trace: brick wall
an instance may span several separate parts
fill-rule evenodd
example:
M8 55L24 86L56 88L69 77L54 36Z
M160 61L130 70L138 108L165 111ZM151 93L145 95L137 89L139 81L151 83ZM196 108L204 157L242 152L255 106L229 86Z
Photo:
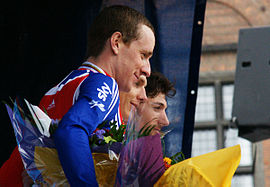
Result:
M263 146L263 157L264 171L265 187L270 186L270 140L266 140L262 142Z
M208 0L207 2L206 11L204 32L203 41L203 45L219 44L230 43L234 43L238 41L238 32L240 28L257 26L270 25L270 1L268 0L215 0Z
M201 61L200 72L204 73L207 72L211 72L230 71L235 71L236 59L236 53L234 52L215 52L213 53L202 53L201 57Z

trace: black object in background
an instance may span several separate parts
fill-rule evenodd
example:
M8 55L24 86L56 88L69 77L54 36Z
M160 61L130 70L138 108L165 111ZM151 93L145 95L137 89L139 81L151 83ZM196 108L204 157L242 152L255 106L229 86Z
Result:
M259 27L255 28L241 29L239 33L239 39L237 57L237 64L235 78L235 84L233 102L233 108L232 112L233 122L235 122L239 130L239 136L247 139L253 142L255 142L270 138L270 52L269 54L270 48L269 44L270 42L270 27Z

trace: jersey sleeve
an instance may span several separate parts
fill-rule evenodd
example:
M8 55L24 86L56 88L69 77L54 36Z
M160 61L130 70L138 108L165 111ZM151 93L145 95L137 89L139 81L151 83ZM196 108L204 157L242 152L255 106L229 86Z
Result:
M118 111L119 103L119 94L116 82L110 77L100 74L90 74L88 78L81 84L77 100L74 104L62 119L54 135L55 142L59 157L61 163L66 176L71 186L97 186L94 167L88 137L96 128L99 124L105 120L112 120Z
M19 151L17 145L16 147L13 151L9 159L1 166L0 171L0 186L4 186L9 187L13 186L18 187L22 187L23 185L23 181L22 174L24 170L24 168Z
M77 124L87 132L88 136L95 130L97 126L105 120L113 120L115 115L118 111L119 105L119 95L118 88L117 84L114 79L111 78L102 74L93 73L89 75L89 77L84 81L80 87L78 97L73 105L69 110L64 116L61 122L62 127Z

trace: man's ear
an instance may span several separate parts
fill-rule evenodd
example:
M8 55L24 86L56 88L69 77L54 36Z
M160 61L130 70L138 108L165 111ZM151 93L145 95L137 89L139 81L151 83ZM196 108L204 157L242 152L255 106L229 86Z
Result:
M119 53L119 49L122 41L122 33L120 32L114 32L111 37L110 40L111 48L114 54L117 55Z

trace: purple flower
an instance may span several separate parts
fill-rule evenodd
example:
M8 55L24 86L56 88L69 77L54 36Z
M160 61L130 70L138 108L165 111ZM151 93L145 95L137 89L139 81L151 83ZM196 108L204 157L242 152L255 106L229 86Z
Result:
M103 141L104 137L103 135L105 132L105 130L101 129L102 130L97 130L96 133L95 133L98 139L102 139Z

